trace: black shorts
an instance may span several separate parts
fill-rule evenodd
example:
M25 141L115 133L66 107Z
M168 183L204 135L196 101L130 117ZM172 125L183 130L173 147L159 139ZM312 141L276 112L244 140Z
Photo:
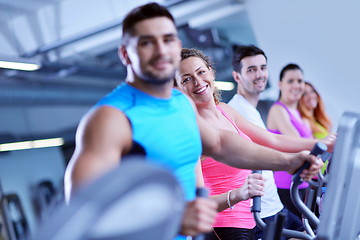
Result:
M294 230L298 231L303 232L305 229L301 220L298 216L292 213L292 212L285 208L284 208L279 212L281 212L285 213L284 228L287 229ZM257 226L255 228L255 239L262 239L263 235L263 230ZM261 219L267 224L270 222L274 221L276 215L268 217ZM287 239L286 237L282 237L281 240L283 240Z
M205 240L250 240L254 240L254 229L232 228L234 227L215 227L212 232L208 233L205 238Z

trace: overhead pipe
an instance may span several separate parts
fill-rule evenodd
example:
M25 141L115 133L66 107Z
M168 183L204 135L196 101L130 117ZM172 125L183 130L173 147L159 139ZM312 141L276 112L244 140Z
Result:
M122 22L123 21L115 20L117 21L112 21L101 26L79 34L66 38L60 39L50 44L40 47L34 51L23 54L23 57L31 58L37 55L44 54L48 52L65 46L70 44L81 40L92 36L98 34L116 27L121 26Z
M72 74L87 75L94 77L98 77L116 79L123 79L126 77L126 73L125 68L123 69L114 69L96 66L89 66L77 64L66 64L58 62L54 63L48 62L46 62L42 64L42 69L48 69L52 71L57 71L64 70L68 69L74 71L70 73ZM121 64L119 59L119 61L119 67Z
M37 49L33 51L23 54L22 57L30 58L38 55L47 53L48 52L65 46L81 40L98 34L109 30L122 25L122 20L117 20L109 22L100 26L85 32L66 38L60 39L50 44L40 47ZM188 1L190 0L174 0L172 1L168 1L162 4L162 5L166 7L170 7L179 3Z

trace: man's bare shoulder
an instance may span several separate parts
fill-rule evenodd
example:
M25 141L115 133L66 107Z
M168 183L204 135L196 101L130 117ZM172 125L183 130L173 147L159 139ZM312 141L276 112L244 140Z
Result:
M128 119L124 113L118 109L114 107L104 105L104 106L99 107L94 109L90 111L82 118L81 123L82 124L87 125L96 124L94 125L103 124L110 124L114 122L115 122L119 124L125 123L129 123Z
M90 142L91 146L100 144L99 141L110 144L111 145L115 144L116 146L121 145L123 150L127 151L131 144L131 137L132 133L131 129L131 125L128 119L124 113L118 109L110 106L102 106L92 110L83 117L79 125L77 133L77 138L83 142Z

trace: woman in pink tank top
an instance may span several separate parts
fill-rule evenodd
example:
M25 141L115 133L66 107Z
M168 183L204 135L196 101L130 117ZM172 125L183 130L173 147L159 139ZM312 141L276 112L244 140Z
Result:
M234 168L219 162L209 157L204 156L201 161L201 165L204 183L209 190L211 196L215 197L220 204L219 211L216 217L214 226L214 232L208 235L206 239L234 239L249 240L254 239L254 234L253 230L256 224L250 211L251 205L251 197L258 194L263 195L264 178L259 174L251 174L251 170L240 169ZM196 70L196 75L200 75L204 80L198 85L191 89L191 91L185 91L194 101L198 110L200 115L205 116L208 122L220 127L225 130L236 132L247 140L252 141L249 137L241 131L226 112L227 105L218 102L216 97L216 103L214 97L213 76L213 72L207 67L202 59L198 57L186 58L182 63L189 63L191 70L186 70L186 75L180 82L180 88L184 90L183 86L187 83L190 78L187 74L193 75ZM208 83L207 79L212 81Z
M219 101L218 94L214 86L215 74L210 59L200 51L195 49L183 49L181 55L181 61L179 71L176 77L175 85L193 100L199 113L208 123L213 125L226 131L234 131L249 141L253 141L258 144L278 150L290 152L298 152L305 149L310 150L315 143L315 141L274 134L254 125L241 116L237 111L226 104ZM240 239L253 239L253 229L255 225L250 209L251 203L248 199L257 194L261 195L263 191L263 178L258 174L253 174L248 170L238 169L228 166L204 155L201 160L201 169L198 169L200 174L199 182L203 181L210 192L211 197L218 202L219 206L213 233L208 234L207 239L235 240ZM243 154L250 156L256 154L251 148ZM258 182L258 184L250 184L254 182Z

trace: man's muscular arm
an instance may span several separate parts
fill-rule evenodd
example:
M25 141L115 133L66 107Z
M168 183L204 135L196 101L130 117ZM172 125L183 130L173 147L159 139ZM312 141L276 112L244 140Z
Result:
M124 114L115 108L109 107L100 107L84 117L79 125L76 136L76 148L72 157L66 169L64 183L66 200L68 201L74 190L84 183L90 182L96 179L108 171L118 166L121 160L121 157L130 150L132 141L130 136L132 136L130 123Z

